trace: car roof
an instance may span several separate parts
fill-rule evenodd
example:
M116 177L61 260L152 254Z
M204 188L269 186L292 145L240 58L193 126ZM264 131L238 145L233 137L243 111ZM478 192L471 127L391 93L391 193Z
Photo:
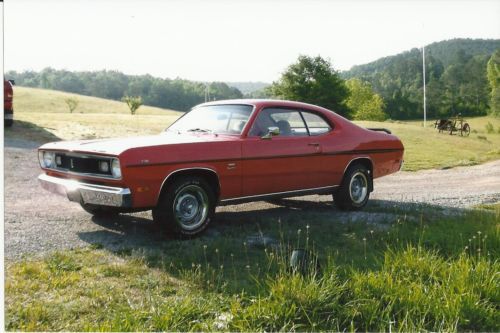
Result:
M227 100L222 100L209 102L198 105L198 106L221 105L241 104L246 105L251 105L259 107L264 106L275 106L299 108L318 109L325 111L332 111L316 105L301 102L285 100L267 99L231 99Z

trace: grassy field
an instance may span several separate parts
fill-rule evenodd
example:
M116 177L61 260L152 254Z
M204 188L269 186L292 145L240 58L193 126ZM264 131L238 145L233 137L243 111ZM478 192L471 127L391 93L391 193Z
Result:
M414 171L422 169L439 168L445 168L463 165L472 165L481 163L486 161L500 159L500 153L500 118L485 117L467 119L473 131L469 137L463 137L459 135L450 135L446 133L439 133L429 121L425 129L420 122L358 122L361 126L368 127L384 127L389 129L402 140L405 147L405 161L404 170L409 171ZM489 121L495 128L495 133L486 133L486 125Z
M330 206L324 205L314 209L292 210L278 218L253 216L250 221L242 221L216 227L225 237L209 236L183 241L168 239L161 246L128 248L113 252L97 244L85 249L54 253L41 259L28 259L6 264L6 330L50 331L54 330L77 331L342 331L498 331L500 327L500 261L499 208L452 213L425 206L403 210L375 208L373 212L385 216L377 222L348 222L338 219ZM296 248L306 249L318 260L320 268L316 271L316 261L307 262L303 273L289 269L290 251ZM261 234L276 241L266 245L251 243L248 236Z
M49 90L20 87L16 86L14 90L14 101L15 119L30 123L49 131L57 137L65 140L101 138L156 134L160 132L167 127L183 113L176 111L147 106L141 106L137 111L136 115L131 115L127 105L122 102ZM68 98L75 98L79 101L79 105L71 114L64 100Z
M32 125L42 131L47 131L57 138L66 140L117 137L156 134L164 129L183 113L146 106L141 107L135 116L130 115L125 103L49 90L15 87L14 107L16 119L23 122L17 125ZM439 134L428 122L428 128L423 128L421 122L358 122L361 126L372 127L385 127L401 138L405 146L405 161L404 170L411 171L433 168L444 168L462 165L472 165L500 158L500 119L487 117L468 119L473 131L469 137L461 137L457 135ZM71 114L64 100L70 96L79 99L79 107ZM6 136L22 136L22 130L6 130ZM493 127L493 133L487 133L486 127L489 121Z

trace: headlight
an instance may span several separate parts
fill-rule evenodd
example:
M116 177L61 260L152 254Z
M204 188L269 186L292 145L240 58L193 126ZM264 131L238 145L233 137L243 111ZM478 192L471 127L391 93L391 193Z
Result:
M115 158L112 160L111 167L113 177L117 178L121 178L121 172L120 163L118 159Z
M109 167L109 162L107 161L99 161L99 170L104 173L109 173L110 168Z
M40 151L39 154L39 160L41 167L47 168L51 168L55 166L54 165L55 153L53 152L44 151Z

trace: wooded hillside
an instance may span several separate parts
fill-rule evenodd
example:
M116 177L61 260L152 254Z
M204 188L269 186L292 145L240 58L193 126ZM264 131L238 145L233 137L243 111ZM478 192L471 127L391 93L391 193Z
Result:
M433 43L425 47L426 57L427 109L428 117L444 117L460 113L467 116L488 114L490 108L490 97L491 89L487 77L487 63L496 49L500 49L500 40L464 39L454 39L445 41ZM375 91L382 96L386 104L386 112L391 119L411 119L421 117L423 112L422 69L422 49L415 48L409 51L393 56L382 58L364 65L355 66L350 70L341 74L345 79L357 78L370 83Z

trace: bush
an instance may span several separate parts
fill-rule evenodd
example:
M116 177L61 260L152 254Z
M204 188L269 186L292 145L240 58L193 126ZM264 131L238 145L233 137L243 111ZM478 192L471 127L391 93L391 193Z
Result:
M79 103L78 99L74 98L67 98L66 100L65 98L65 103L66 103L69 109L70 113L72 113L77 107Z

